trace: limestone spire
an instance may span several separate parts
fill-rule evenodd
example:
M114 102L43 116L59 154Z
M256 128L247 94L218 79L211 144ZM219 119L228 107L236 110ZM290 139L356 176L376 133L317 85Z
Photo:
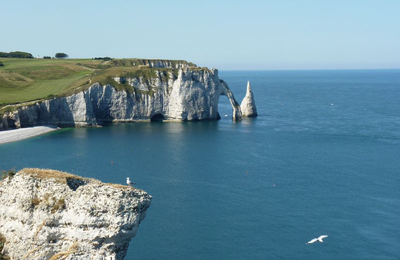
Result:
M257 111L256 107L253 93L251 88L250 81L248 81L247 86L247 90L246 95L243 100L241 104L241 109L243 118L244 117L257 117Z

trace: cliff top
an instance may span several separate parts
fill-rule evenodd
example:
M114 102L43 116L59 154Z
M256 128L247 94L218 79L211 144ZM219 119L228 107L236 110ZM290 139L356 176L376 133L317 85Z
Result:
M79 176L64 172L48 169L29 168L25 168L20 171L21 174L31 175L33 177L41 179L49 179L51 178L59 180L73 179L82 180L90 180Z
M0 67L0 109L6 105L11 104L19 104L25 102L42 100L70 94L89 87L93 83L98 82L101 84L112 84L112 77L127 75L137 77L150 78L155 76L156 71L162 71L167 79L171 75L177 76L178 69L188 67L195 69L200 69L193 63L181 60L141 59L114 59L110 60L92 59L31 59L1 58L1 62L5 65Z
M110 186L116 188L128 189L132 190L136 190L136 188L130 186L118 184L108 183L104 183L96 179L90 178L86 178L69 173L64 172L50 169L27 168L24 168L17 173L24 175L29 175L35 178L40 179L53 179L57 182L64 184L68 184L72 181L77 181L82 184L93 183L100 185Z

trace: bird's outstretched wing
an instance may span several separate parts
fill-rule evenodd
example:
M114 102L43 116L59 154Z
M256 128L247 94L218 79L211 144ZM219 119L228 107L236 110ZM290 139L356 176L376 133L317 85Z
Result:
M329 236L327 235L322 235L318 237L318 241L323 242L323 239Z
M311 240L306 243L307 244L311 244L316 242L317 241L319 240L316 238L315 238Z

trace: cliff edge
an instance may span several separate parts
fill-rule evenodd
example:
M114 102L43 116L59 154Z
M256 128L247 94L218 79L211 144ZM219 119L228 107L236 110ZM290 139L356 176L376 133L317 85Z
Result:
M114 61L112 67L94 72L89 85L77 89L63 96L13 105L8 105L0 109L0 130L43 125L72 126L88 126L113 122L156 121L182 121L215 120L219 119L218 105L221 94L227 96L232 106L232 120L240 120L242 115L240 106L226 83L218 77L218 70L198 67L193 64L178 61L126 60Z
M52 170L30 169L23 169L14 175L10 175L0 182L0 235L4 247L2 253L13 259L75 259L123 259L126 254L130 240L136 235L140 222L144 219L152 197L144 191L127 186L112 184L106 184L94 179L89 179L66 173Z

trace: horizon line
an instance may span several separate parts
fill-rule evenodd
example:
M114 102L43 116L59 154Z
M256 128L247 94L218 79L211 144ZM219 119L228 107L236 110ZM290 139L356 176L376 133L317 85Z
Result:
M222 69L211 66L198 66L201 67L205 67L222 71L344 71L355 70L359 71L364 70L400 70L400 66L399 68L290 68L284 69L286 68L270 69L242 69L238 68L232 69ZM184 61L191 62L187 60L181 59L156 58L116 58L109 57L112 59L134 59L157 60L165 60L180 61ZM91 60L95 58L83 57L78 58L76 57L67 57L69 58L65 58L65 60L72 60L76 59ZM34 60L35 59L43 59L44 56L40 57L37 57L41 55L32 55ZM193 63L197 66L197 62L192 62ZM8 57L0 57L1 58L10 58ZM20 59L25 59L23 58L17 58ZM109 56L105 56L103 57L107 57ZM56 59L59 60L61 59Z

